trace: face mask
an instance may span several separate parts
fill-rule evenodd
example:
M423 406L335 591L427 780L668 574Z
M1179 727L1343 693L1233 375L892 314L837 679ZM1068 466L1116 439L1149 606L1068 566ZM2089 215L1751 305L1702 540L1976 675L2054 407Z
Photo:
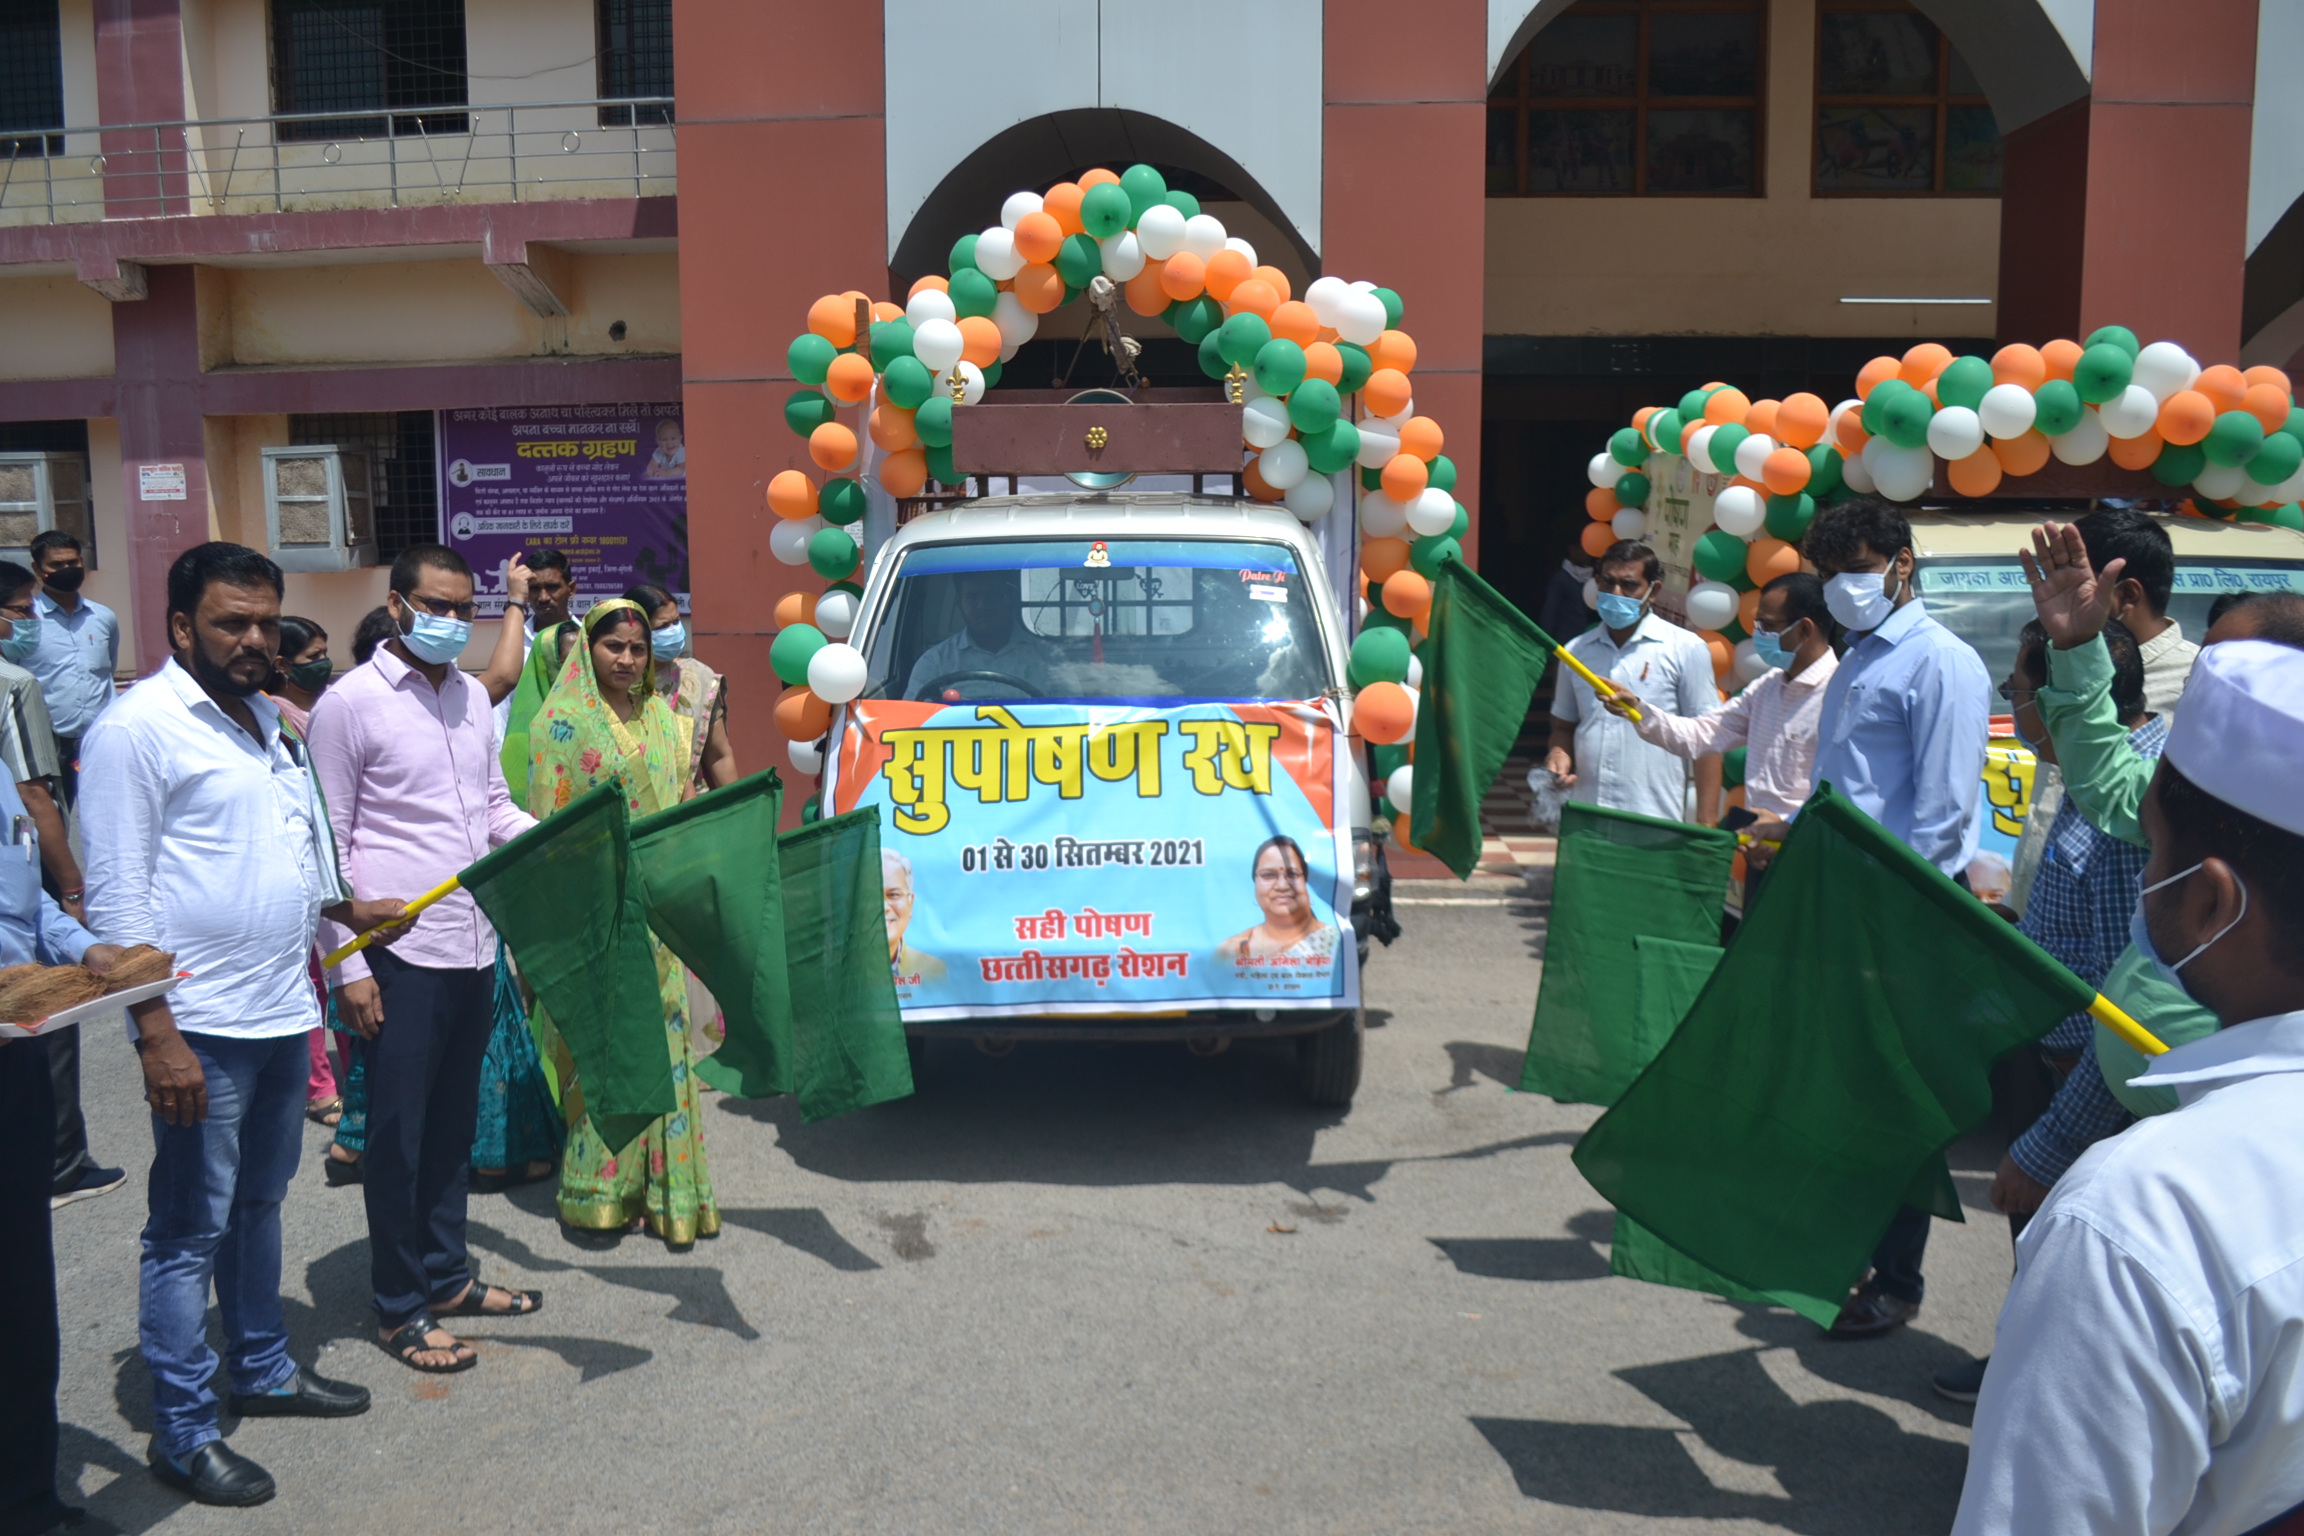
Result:
M1751 634L1755 653L1768 667L1788 670L1796 657L1782 646L1780 633L1754 629Z
M30 659L37 649L40 638L42 622L39 618L12 620L12 629L6 639L0 639L0 657L12 662L22 662Z
M676 621L670 625L652 632L651 639L651 650L658 660L669 661L678 659L686 650L688 635L684 622Z
M473 627L471 621L437 616L416 611L412 616L412 626L401 634L402 642L413 655L426 664L441 665L455 660L467 645Z
M2235 928L2247 915L2248 896L2245 884L2241 883L2242 911L2232 922L2193 949L2181 959L2170 964L2159 955L2150 936L2145 915L2143 897L2181 881L2203 866L2197 863L2188 869L2142 889L2131 917L2130 940L2138 952L2168 984L2189 994L2180 977L2180 971Z
M1596 599L1596 608L1601 621L1612 630L1628 630L1639 622L1645 610L1647 600L1614 593L1599 593Z
M285 670L286 675L293 684L307 692L317 694L327 686L333 676L333 663L331 658L323 656L314 660L289 666Z
M75 592L83 585L87 569L83 566L61 567L45 577L45 585L52 590L67 593Z
M1902 590L1900 582L1896 596L1886 591L1883 573L1846 572L1832 577L1826 587L1827 605L1835 619L1849 630L1862 633L1875 629L1889 617Z

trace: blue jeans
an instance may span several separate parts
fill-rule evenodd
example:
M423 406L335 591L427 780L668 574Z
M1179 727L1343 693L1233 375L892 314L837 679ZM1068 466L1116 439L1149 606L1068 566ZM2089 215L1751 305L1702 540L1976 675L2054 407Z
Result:
M154 1114L155 1155L148 1184L149 1215L142 1237L139 1339L153 1382L154 1435L162 1452L178 1458L217 1438L218 1398L211 1386L219 1361L207 1341L206 1314L212 1277L227 1342L231 1386L243 1395L269 1391L294 1376L280 1294L281 1254L280 1205L300 1155L310 1051L304 1033L250 1040L186 1032L182 1037L198 1058L206 1078L208 1118L190 1127L170 1125Z

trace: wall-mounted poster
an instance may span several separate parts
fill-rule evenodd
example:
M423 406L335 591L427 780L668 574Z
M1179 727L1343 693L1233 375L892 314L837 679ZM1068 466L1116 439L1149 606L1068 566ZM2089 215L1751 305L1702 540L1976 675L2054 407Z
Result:
M481 615L502 613L502 569L509 555L553 547L568 555L579 612L642 581L672 589L686 611L689 580L685 452L681 404L674 402L458 409L440 411L437 434L443 542L462 553L474 568Z

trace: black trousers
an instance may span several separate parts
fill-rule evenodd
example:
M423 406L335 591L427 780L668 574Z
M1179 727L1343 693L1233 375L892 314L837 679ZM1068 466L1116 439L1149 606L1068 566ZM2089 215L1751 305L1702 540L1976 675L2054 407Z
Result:
M53 1527L65 1514L55 1488L58 1435L57 1401L60 1355L48 1179L52 1148L53 1111L47 1054L37 1042L20 1040L0 1044L0 1315L8 1337L0 1352L0 1492L0 1536L24 1536Z
M381 994L384 1018L377 1038L364 1044L369 1102L363 1181L370 1232L374 1305L382 1326L396 1329L430 1308L454 1300L471 1278L465 1232L470 1156L476 1121L479 1075L492 1027L494 969L439 969L410 965L381 948L370 948L370 965Z
M81 1028L77 1025L50 1033L44 1031L39 1041L21 1043L27 1054L45 1054L53 1108L49 1118L53 1129L50 1186L52 1193L61 1193L76 1183L93 1161L88 1154L87 1129L80 1101L80 1068Z

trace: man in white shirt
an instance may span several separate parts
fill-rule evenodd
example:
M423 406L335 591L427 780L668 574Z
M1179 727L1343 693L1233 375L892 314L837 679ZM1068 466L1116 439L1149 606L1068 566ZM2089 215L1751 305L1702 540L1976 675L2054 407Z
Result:
M1602 555L1595 578L1600 625L1566 643L1566 651L1644 706L1642 712L1697 717L1719 702L1710 649L1696 635L1655 615L1652 607L1664 574L1661 560L1645 545L1622 540ZM1556 680L1550 746L1544 768L1569 799L1675 821L1686 818L1688 769L1679 756L1642 738L1630 722L1600 707L1595 689L1565 667ZM1713 755L1697 763L1697 820L1708 823L1717 819L1721 764Z
M1046 693L1055 662L1046 643L1022 624L1021 572L1009 569L965 573L957 577L958 601L964 623L961 630L924 650L907 678L903 698L916 699L934 684L938 696L948 692L955 698L1011 698L1023 696L1002 681L1022 682L1036 693ZM995 674L965 677L961 674Z
M2151 848L2135 923L2138 950L2218 1018L2220 1031L2160 1055L2134 1085L2173 1088L2180 1107L2094 1145L2060 1179L2018 1242L2019 1270L2000 1317L1994 1357L1983 1382L1955 1536L2091 1536L2102 1531L2217 1536L2292 1532L2304 1523L2304 1146L2295 1129L2304 1119L2304 803L2292 781L2304 753L2304 651L2262 640L2230 640L2201 653L2141 813Z
M2103 571L2115 558L2126 562L2114 590L2112 615L2136 637L2145 668L2146 712L2163 717L2171 716L2182 696L2191 669L2202 647L2186 640L2180 625L2165 614L2173 591L2175 565L2171 538L2159 520L2134 509L2117 508L2095 511L2076 521L2093 570Z
M157 945L190 975L170 996L130 1007L156 1138L141 1268L140 1339L153 1382L152 1468L161 1479L205 1503L248 1505L273 1496L273 1478L221 1440L206 1317L213 1278L227 1342L233 1407L240 1416L340 1416L366 1411L367 1389L327 1380L291 1360L280 1298L280 1205L301 1150L309 1034L322 1020L306 964L321 912L358 929L389 922L401 902L347 900L302 747L280 731L278 711L261 690L276 665L282 581L274 562L243 546L208 542L182 554L168 572L166 621L175 657L104 712L84 743L90 926L116 943Z

